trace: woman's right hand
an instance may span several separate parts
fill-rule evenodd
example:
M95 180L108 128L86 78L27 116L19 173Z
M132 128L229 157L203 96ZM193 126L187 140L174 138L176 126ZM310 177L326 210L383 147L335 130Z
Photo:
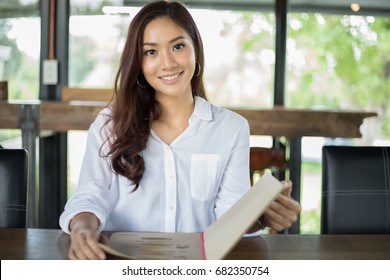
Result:
M69 259L96 260L103 259L107 258L103 250L99 247L98 242L105 238L98 233L99 222L97 218L94 214L90 213L80 213L73 218L70 224L70 234L71 242L68 254Z

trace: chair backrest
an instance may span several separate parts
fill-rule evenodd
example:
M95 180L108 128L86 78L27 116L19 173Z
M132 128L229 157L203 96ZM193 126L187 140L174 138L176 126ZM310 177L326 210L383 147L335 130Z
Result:
M390 234L390 147L382 147L330 146L324 146L322 152L322 195L321 218L321 233L326 234Z
M260 147L250 147L250 179L253 186L253 179L255 172L259 172L262 176L266 169L277 169L277 171L282 171L286 169L287 164L284 153L280 150L274 148Z
M0 228L11 228L9 227L21 228L26 227L27 196L28 174L28 152L24 149L4 149L0 148Z

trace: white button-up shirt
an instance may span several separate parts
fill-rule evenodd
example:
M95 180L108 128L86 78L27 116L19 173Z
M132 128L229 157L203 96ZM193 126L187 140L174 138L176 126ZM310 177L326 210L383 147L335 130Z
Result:
M189 127L168 146L152 131L146 148L142 153L145 164L145 171L138 189L132 193L134 186L128 179L113 172L108 158L103 157L108 149L106 139L108 128L104 125L109 109L102 110L89 129L86 150L84 157L77 189L68 201L60 218L60 226L65 232L69 232L69 222L79 212L93 212L100 221L100 230L119 231L202 232L236 202L250 188L249 171L249 127L245 118L231 111L213 105L202 98L195 97L195 110L189 120Z

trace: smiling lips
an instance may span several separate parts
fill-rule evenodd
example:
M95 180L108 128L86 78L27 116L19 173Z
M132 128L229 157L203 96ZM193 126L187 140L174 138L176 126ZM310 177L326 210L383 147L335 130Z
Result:
M163 81L167 81L168 82L173 81L179 77L183 72L178 73L173 75L167 76L163 76L159 78L163 80Z

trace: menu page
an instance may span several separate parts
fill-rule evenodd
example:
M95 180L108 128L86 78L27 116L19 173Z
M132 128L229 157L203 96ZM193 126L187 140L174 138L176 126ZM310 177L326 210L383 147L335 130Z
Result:
M265 173L249 190L244 196L240 199L223 215L205 230L204 235L204 243L205 257L208 259L222 259L235 245L249 228L265 211L269 205L284 188L280 181L268 173Z
M195 260L203 258L201 242L201 234L197 233L162 233L156 232L152 233L138 232L116 232L111 235L108 246L101 244L100 245L107 253L119 257L128 259L151 260L163 259L166 260Z

